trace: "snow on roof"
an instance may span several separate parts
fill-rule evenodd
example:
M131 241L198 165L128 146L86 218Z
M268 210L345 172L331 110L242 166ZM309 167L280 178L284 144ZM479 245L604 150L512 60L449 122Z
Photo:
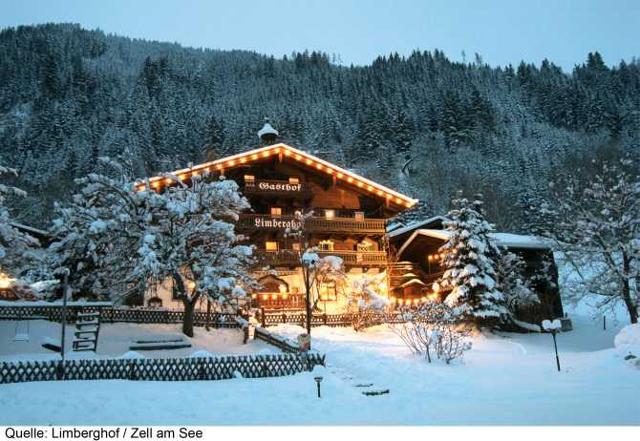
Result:
M278 137L279 133L275 128L274 128L269 124L271 123L266 122L262 128L258 131L258 138L262 138L263 135L268 134L272 134Z
M426 286L426 284L422 281L419 279L412 279L408 281L399 286L403 288L405 287L416 284L424 286Z
M551 244L546 240L533 236L521 235L509 233L491 233L490 235L496 242L498 246L508 248L533 249L545 250L551 248ZM407 240L398 251L398 256L401 256L410 243L414 241L417 236L424 236L446 241L451 237L453 233L447 230L425 229L417 229Z
M446 217L439 215L426 219L427 220L415 221L411 222L405 226L400 228L390 229L388 227L388 236L393 237L401 235L419 228L419 227L433 222L438 220L445 221Z
M390 202L409 209L419 201L414 199L322 159L303 151L282 143L278 143L200 164L195 166L174 171L170 174L180 180L187 179L191 176L210 172L215 170L219 171L247 164L251 162L281 154L308 167L332 176L338 180L381 197L385 197ZM152 177L147 180L148 184L154 188L160 188L162 184L169 185L175 182L174 179L168 178L166 174ZM137 182L136 187L140 192L146 188L146 182Z

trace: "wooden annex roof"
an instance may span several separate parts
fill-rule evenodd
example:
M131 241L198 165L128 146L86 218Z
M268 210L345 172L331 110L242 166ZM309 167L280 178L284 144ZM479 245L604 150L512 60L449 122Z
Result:
M389 202L404 208L410 208L419 201L409 197L384 186L303 151L282 143L256 149L196 165L190 168L185 168L160 176L152 177L143 182L138 182L135 187L139 191L144 191L147 185L156 190L173 183L173 179L166 177L172 175L181 180L186 180L193 176L208 173L217 172L221 173L228 169L249 164L256 161L277 156L291 160L316 171L324 173L345 184L369 193L380 198L384 198Z

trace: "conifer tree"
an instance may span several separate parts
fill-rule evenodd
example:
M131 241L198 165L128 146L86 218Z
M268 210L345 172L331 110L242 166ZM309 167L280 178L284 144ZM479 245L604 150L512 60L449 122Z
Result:
M448 220L443 223L449 235L447 242L440 248L440 252L445 254L443 265L445 269L443 276L436 286L438 290L451 291L445 301L462 320L473 322L480 326L496 326L506 322L511 316L506 307L504 294L499 290L494 264L501 252L490 235L493 229L483 216L481 200L470 201L459 195L452 203L454 208L447 214Z

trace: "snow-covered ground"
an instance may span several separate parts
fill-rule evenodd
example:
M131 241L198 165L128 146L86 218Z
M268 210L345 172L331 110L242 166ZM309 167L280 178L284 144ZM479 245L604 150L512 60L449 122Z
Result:
M92 352L76 352L71 351L75 325L68 325L66 329L66 348L69 358L119 357L125 354L131 356L129 347L134 340L143 340L167 338L182 338L191 342L192 347L168 350L152 350L138 351L144 357L181 357L195 354L206 354L203 350L212 354L243 354L280 352L270 345L259 340L254 340L244 345L242 331L238 329L212 329L208 332L202 327L194 328L194 337L190 339L182 334L178 324L148 324L115 323L113 324L101 324L97 355ZM44 341L54 339L59 341L61 329L60 324L43 320L19 321L0 321L0 361L59 359L60 355L41 346ZM27 334L29 341L16 341L16 335Z
M412 355L388 328L380 326L359 333L343 328L313 328L313 347L327 354L328 367L289 377L201 382L143 382L115 381L24 383L0 386L0 424L262 424L532 424L640 424L640 369L622 358L634 347L614 348L613 339L623 324L619 323L603 331L601 322L574 316L575 331L558 335L562 372L556 372L551 336L544 334L477 335L473 340L474 348L466 354L463 362L448 366L439 362L428 364ZM367 397L357 385L370 383L373 390L389 389L391 394ZM294 326L280 326L270 329L289 336L296 336L302 329ZM321 399L317 399L314 378L319 372L323 377Z

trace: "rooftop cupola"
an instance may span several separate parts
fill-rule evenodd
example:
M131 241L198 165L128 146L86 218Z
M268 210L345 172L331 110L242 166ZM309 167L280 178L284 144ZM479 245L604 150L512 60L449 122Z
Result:
M265 146L276 144L279 133L269 122L269 118L265 118L265 122L263 127L258 131L258 135L260 139L261 144Z

